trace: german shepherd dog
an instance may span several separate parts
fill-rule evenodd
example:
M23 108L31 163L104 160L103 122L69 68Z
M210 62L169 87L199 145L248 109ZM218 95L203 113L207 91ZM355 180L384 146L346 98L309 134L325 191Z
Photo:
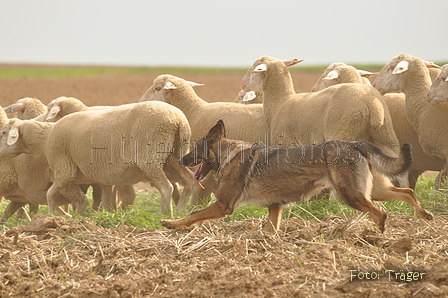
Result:
M268 207L268 221L267 230L274 231L279 228L283 205L293 202L303 202L325 188L332 188L343 201L354 209L367 213L374 222L378 224L380 231L384 231L387 214L373 204L372 200L381 201L399 199L409 203L420 217L433 220L433 215L424 209L411 189L393 187L390 178L403 174L410 168L412 161L410 144L403 144L399 158L394 158L386 155L374 144L367 142L331 141L319 144L288 149L279 149L262 144L226 139L224 123L220 120L208 133L206 137L197 142L190 153L181 158L180 162L186 166L199 166L193 176L198 185L211 169L218 172L218 188L216 192L217 201L205 208L180 219L160 221L162 225L172 229L191 225L209 219L221 218L232 213L236 205L243 202Z

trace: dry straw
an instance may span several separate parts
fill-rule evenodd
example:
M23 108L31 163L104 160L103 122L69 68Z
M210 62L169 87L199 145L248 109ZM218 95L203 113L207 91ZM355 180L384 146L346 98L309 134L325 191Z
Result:
M28 225L3 231L0 237L1 283L1 296L36 294L43 296L75 297L81 295L96 297L130 294L135 297L144 297L152 295L167 297L175 291L179 296L198 295L222 297L240 293L244 296L251 297L271 292L281 296L287 295L321 293L332 294L354 291L359 294L373 291L404 291L409 294L427 295L429 290L441 286L448 278L440 274L440 269L448 270L448 220L444 217L438 217L434 223L405 216L392 216L388 219L386 232L382 235L365 215L359 214L348 218L329 216L320 221L292 218L283 222L281 230L276 234L264 232L262 220L257 219L235 222L208 221L200 225L173 231L165 230L146 230L138 231L133 227L124 226L114 229L104 229L87 220L73 221L58 217L37 216ZM410 283L397 280L388 280L385 270L422 272L426 274L424 281ZM380 279L373 281L351 281L350 270L358 272L377 272Z

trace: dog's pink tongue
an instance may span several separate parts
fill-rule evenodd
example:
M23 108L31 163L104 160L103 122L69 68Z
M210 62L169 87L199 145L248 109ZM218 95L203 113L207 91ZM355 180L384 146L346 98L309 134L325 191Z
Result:
M195 171L193 175L193 178L196 184L203 189L205 189L205 188L200 182L197 178L200 172L202 167L202 163L201 162Z

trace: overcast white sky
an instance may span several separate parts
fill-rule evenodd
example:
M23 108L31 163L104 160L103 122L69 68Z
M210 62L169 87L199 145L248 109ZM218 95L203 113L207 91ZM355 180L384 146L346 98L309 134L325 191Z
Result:
M281 59L301 58L305 60L302 65L327 64L338 61L349 63L385 63L398 54L404 52L430 61L448 61L448 0L377 0L373 1L351 0L288 1L202 0L175 1L115 0L0 0L0 63L42 63L120 65L165 66L248 66L261 55L269 55Z

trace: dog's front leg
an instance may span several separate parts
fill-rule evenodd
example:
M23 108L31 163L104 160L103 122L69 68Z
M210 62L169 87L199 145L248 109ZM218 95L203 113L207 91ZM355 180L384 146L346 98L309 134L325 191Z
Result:
M233 213L235 205L242 192L244 180L240 179L234 180L236 179L223 179L224 182L220 182L216 193L217 201L204 209L194 212L183 218L172 220L162 220L161 224L166 227L172 229L189 226L195 223L210 219L222 218Z
M221 201L217 201L206 208L194 212L185 217L180 219L170 220L162 220L161 223L164 226L170 229L172 229L189 226L195 223L210 219L222 218L232 213L234 208L229 208L229 206Z

